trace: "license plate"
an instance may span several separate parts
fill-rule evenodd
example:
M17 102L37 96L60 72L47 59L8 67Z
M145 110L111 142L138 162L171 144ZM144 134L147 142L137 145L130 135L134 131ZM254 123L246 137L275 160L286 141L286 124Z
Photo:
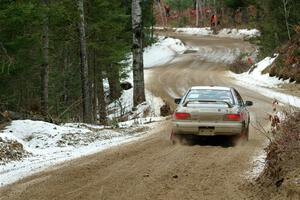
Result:
M198 134L200 135L209 136L214 135L214 128L199 128Z

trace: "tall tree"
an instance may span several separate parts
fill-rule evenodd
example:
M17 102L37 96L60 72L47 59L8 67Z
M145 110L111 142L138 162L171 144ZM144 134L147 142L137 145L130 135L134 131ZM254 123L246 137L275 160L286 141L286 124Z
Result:
M41 69L41 106L43 115L48 115L49 91L48 87L49 83L49 17L48 13L49 9L49 1L47 0L42 0L46 12L44 13L43 22L43 61Z
M141 0L132 0L132 19L133 41L132 49L133 59L133 78L134 86L133 97L134 107L135 107L139 104L145 101L144 77L143 52L143 28L142 17Z
M200 26L199 25L199 0L196 0L195 4L196 2L196 11L195 9L196 13L196 27Z
M167 21L165 11L163 7L162 6L160 1L156 1L157 4L159 9L161 19L163 27L166 26Z
M291 39L291 37L289 25L289 19L288 21L290 9L289 6L289 0L282 0L283 8L285 23L288 35L288 38Z
M80 15L79 20L79 26L80 46L80 67L81 71L82 91L82 95L83 115L83 121L89 124L92 120L91 106L91 102L89 88L89 78L88 74L89 68L88 70L87 54L86 39L85 26L84 9L84 5L83 0L78 0L78 4L79 14Z

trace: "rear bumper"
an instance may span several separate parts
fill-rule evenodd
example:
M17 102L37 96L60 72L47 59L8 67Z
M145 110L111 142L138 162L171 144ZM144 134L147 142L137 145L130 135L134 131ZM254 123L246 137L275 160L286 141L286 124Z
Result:
M185 121L173 121L172 124L173 133L176 134L186 134L201 135L205 136L224 135L237 135L241 134L242 131L244 126L243 127L243 122L205 122Z

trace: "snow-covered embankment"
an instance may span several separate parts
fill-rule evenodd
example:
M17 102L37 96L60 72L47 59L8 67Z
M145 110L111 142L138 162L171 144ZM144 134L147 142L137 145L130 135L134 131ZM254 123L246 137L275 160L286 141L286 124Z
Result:
M176 32L177 33L190 35L209 36L226 38L245 39L256 37L260 36L260 31L256 29L236 29L224 28L220 30L219 30L217 34L214 34L212 29L209 27L203 27L199 28L191 27L188 27L184 28L173 28L172 30ZM156 27L156 29L161 30L163 30L164 29L160 27Z
M268 73L264 74L262 72L274 62L278 55L277 53L272 57L267 57L261 61L256 64L252 66L250 70L246 72L241 74L236 74L228 71L228 76L233 77L238 84L261 94L272 99L276 99L280 102L287 105L298 107L300 107L300 98L298 97L280 92L278 90L282 84L286 84L289 83L289 80L283 80L276 77L270 77Z

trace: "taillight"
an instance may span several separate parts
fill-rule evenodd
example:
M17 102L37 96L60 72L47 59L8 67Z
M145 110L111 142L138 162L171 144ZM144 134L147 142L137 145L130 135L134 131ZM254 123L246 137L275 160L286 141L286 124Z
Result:
M241 121L241 115L239 114L226 114L225 117L226 119L234 121Z
M174 114L175 118L175 119L180 120L186 120L190 118L192 116L188 113L177 112Z

